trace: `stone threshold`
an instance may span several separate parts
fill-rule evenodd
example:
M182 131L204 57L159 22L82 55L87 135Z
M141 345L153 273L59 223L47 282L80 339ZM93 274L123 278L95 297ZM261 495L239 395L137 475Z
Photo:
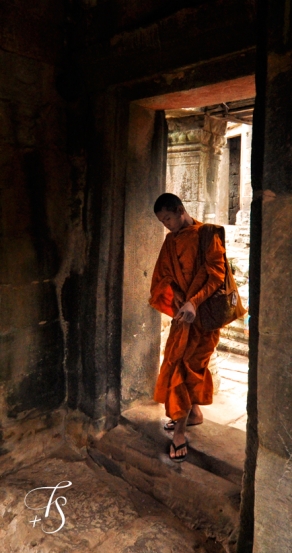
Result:
M187 460L182 463L176 463L170 460L168 452L172 434L162 429L164 421L159 414L159 407L151 403L147 405L140 405L124 411L119 425L105 434L92 440L88 453L90 457L99 467L103 467L110 473L123 479L140 490L150 495L172 510L175 515L191 528L201 529L210 537L214 537L219 541L226 544L226 551L233 551L239 522L239 508L245 444L245 433L237 429L214 423L205 419L202 425L189 428L187 434L189 452Z

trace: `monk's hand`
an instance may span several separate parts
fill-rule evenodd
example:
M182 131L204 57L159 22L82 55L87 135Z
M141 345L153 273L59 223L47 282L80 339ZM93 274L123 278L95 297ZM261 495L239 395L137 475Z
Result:
M180 323L180 322L184 322L191 323L195 320L196 315L196 311L191 302L186 302L179 310L177 314L174 318L176 320Z

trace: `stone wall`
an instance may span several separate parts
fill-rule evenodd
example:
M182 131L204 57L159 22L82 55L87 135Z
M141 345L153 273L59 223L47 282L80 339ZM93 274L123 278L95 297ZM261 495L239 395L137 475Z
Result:
M287 7L270 0L260 5L261 10L259 14L264 27L259 37L259 57L258 92L260 102L257 106L257 134L253 139L253 184L255 192L254 209L260 210L256 205L262 203L262 231L259 336L258 365L258 418L259 448L255 484L255 529L254 552L279 551L288 551L292 549L291 527L292 507L291 498L292 486L290 469L291 457L291 358L291 311L292 307L291 286L291 216L292 212L291 195L291 130L292 112L290 94L292 79L292 48L291 15ZM254 317L254 306L257 299L253 294L251 321Z
M33 0L24 5L20 3L2 2L1 9L0 54L1 74L0 88L1 146L0 154L1 176L1 275L0 288L2 309L0 319L1 361L1 393L2 461L5 465L5 454L10 451L23 462L35 454L28 441L41 430L48 433L47 448L39 447L42 455L60 442L64 426L64 410L55 416L50 412L67 404L74 409L83 402L83 411L89 411L91 384L90 379L81 378L86 359L94 357L91 343L84 329L91 335L95 327L96 309L91 293L92 283L96 282L96 268L93 279L86 259L96 261L96 241L92 255L92 229L98 224L97 207L93 218L88 217L87 205L93 200L98 207L98 187L95 186L94 200L87 181L94 173L94 163L88 170L86 146L92 138L93 128L88 117L88 106L80 101L81 88L77 70L72 64L69 50L70 34L65 3L57 2L43 3L37 6ZM95 148L98 141L98 133L95 129Z
M54 2L36 7L35 2L28 1L24 6L5 1L1 7L0 55L1 75L0 89L1 145L0 155L1 175L1 279L0 283L1 303L0 339L1 343L1 415L4 449L9 448L9 436L14 448L20 440L13 439L13 429L17 422L35 410L51 410L59 406L65 398L64 351L64 333L60 319L58 290L55 279L67 250L68 222L66 215L70 190L69 169L66 150L66 117L65 106L55 87L56 68L58 63L63 40L64 8L61 2ZM44 417L42 427L46 426Z
M148 303L152 275L157 256L163 240L163 227L158 222L153 211L154 201L164 191L167 139L167 129L163 113L148 110L133 104L131 107L129 133L127 177L125 219L125 236L123 310L121 390L121 396L123 408L136 400L152 400L154 385L158 372L160 339L160 316Z

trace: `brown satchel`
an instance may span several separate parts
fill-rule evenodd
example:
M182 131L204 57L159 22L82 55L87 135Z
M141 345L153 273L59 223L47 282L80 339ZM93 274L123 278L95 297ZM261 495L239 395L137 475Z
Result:
M207 331L219 329L245 314L248 311L243 307L230 266L225 254L224 253L225 267L225 278L224 282L216 292L202 303L199 307L199 311L202 327ZM225 247L225 230L222 226L210 224L204 224L199 229L199 256L200 264L205 263L205 254L210 244L214 234L218 234L221 240L223 247Z

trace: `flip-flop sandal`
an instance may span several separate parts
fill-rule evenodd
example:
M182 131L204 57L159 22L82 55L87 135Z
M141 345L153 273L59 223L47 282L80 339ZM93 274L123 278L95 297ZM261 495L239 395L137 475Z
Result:
M177 421L171 420L164 424L164 430L170 431L174 430L175 425ZM203 423L203 420L202 422L194 423L187 423L186 427L187 426L195 426Z
M164 426L164 430L170 430L170 431L174 430L175 425L177 421L171 420L169 420Z
M170 448L172 446L176 456L177 451L178 451L186 447L187 447L187 442L184 443L176 447L172 440ZM176 462L180 462L184 461L187 456L187 454L182 455L178 457L171 457L169 451L169 456L170 460Z

